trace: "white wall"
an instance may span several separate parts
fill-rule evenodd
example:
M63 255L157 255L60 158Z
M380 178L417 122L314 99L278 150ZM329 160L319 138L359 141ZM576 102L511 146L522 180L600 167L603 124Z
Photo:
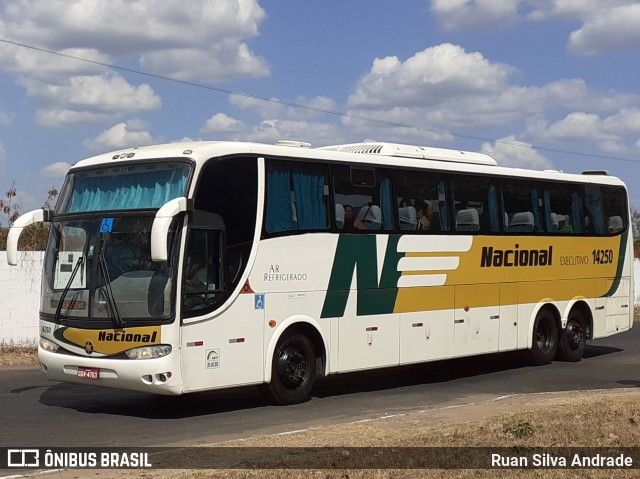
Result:
M40 285L43 256L43 252L19 252L19 264L14 267L7 266L6 251L0 251L0 344L19 345L35 344L38 337L38 316L40 301Z
M0 251L0 344L19 345L35 344L38 337L38 318L40 295L40 284L43 256L43 252L19 252L19 264L15 268L7 265L6 252ZM640 307L640 260L635 260L634 265L636 282L635 287L635 305Z

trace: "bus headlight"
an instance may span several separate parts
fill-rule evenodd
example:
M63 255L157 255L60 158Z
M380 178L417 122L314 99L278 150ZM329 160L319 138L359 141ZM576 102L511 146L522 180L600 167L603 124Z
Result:
M45 351L54 353L58 351L59 347L59 345L45 338L40 337L42 338L39 339L39 344L41 349L45 350Z
M152 346L146 346L140 347L125 351L125 352L129 359L153 359L162 357L167 355L171 352L172 348L170 345L156 345Z

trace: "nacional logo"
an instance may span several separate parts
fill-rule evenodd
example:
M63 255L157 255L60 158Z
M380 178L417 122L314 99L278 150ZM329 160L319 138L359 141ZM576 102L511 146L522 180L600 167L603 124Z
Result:
M90 341L86 341L84 348L86 353L88 354L92 354L94 351L94 347L92 342Z
M150 334L128 333L124 330L115 332L100 331L98 335L98 341L115 342L125 342L148 343L155 343L157 334L156 330Z
M515 244L515 248L503 250L490 247L483 247L482 251L480 267L507 267L530 266L551 266L553 261L553 246L549 245L548 249L520 249L519 244Z

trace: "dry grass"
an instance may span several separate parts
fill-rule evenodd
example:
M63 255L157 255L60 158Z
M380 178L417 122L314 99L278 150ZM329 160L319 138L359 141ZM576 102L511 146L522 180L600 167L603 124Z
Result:
M34 366L38 364L37 357L37 348L35 345L23 346L19 346L0 344L0 367L13 367Z
M291 461L276 457L268 459L268 469L250 469L252 463L265 464L243 449L240 460L247 469L183 470L161 470L129 472L107 471L91 471L91 477L129 479L141 476L148 479L259 478L291 479L296 478L343 479L440 478L488 478L492 479L513 478L637 478L639 470L601 469L539 469L533 470L511 469L506 470L488 469L406 469L405 457L400 454L385 464L397 469L373 469L341 468L340 457L334 467L329 469L313 469L314 461L322 460L322 451L314 450L304 451L299 448L328 447L343 448L355 455L358 447L510 447L523 449L534 447L640 447L640 390L617 390L609 392L517 396L503 401L470 405L460 416L486 415L483 419L461 422L455 419L460 411L454 410L426 411L390 418L316 428L293 434L256 437L241 441L226 442L215 446L253 448L288 447L298 448L294 464L304 464L304 469L290 469ZM194 448L174 453L178 461L193 453ZM238 450L230 449L225 459L234 460ZM221 449L211 449L212 454L221 455Z

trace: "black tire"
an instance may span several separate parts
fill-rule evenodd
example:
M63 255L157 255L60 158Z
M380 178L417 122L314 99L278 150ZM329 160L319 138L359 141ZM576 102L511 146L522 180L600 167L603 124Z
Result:
M551 311L544 309L538 313L534 324L532 348L527 351L526 359L529 364L534 365L545 365L550 363L554 358L557 352L558 346L558 329L556 325L556 320Z
M316 363L315 351L312 341L303 334L294 332L289 334L285 333L279 340L272 359L272 373L271 382L265 385L264 390L268 399L273 403L279 405L287 405L300 403L308 400L311 391L315 381L316 371Z
M573 362L580 361L584 354L586 346L587 336L587 330L586 321L584 315L580 310L575 309L570 312L568 319L566 329L562 330L560 334L560 338L558 350L558 358L564 361Z

